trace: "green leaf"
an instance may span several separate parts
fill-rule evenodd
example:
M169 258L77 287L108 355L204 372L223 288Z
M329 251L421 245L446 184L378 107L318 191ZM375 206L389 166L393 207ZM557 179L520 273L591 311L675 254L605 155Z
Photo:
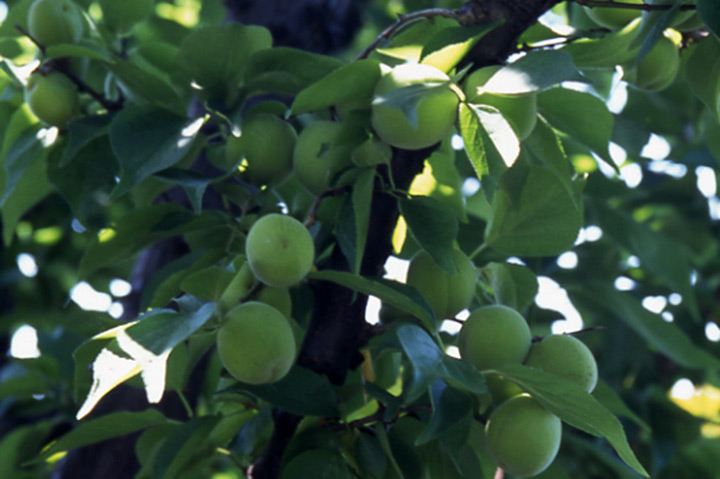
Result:
M352 479L352 475L342 456L337 452L326 449L312 449L303 452L292 458L287 463L282 469L280 479L317 479L321 478L346 479Z
M717 121L720 120L720 39L711 35L698 44L692 51L687 61L686 68L686 77L694 93L709 109ZM720 24L720 10L718 10L717 17Z
M82 44L69 44L51 45L45 49L45 59L68 58L66 57L81 58L87 58L102 61L111 62L112 58L110 52L101 47L98 43L87 41Z
M147 70L128 60L116 59L112 62L104 64L106 68L115 76L125 94L137 102L146 102L179 114L184 114L184 102L172 86L168 82Z
M520 265L508 263L499 263L493 262L488 264L480 270L481 276L490 284L497 303L510 307L518 311L522 311L533 303L539 288L536 275L527 267Z
M248 26L237 23L228 23L221 26L209 26L195 29L181 43L175 62L187 78L188 84L192 82L199 88L201 97L218 105L229 106L232 102L252 55L257 52L269 49L272 45L272 36L266 28L259 26Z
M202 299L213 301L218 301L227 287L235 276L234 273L218 266L211 266L195 272L185 278L179 286L186 293Z
M575 65L580 68L612 68L619 64L625 63L633 59L637 53L637 48L630 48L639 31L640 19L630 23L618 31L605 35L600 38L581 38L564 46L561 50L570 54Z
M448 82L435 80L422 83L417 83L392 90L379 96L373 98L372 105L382 105L390 107L395 107L401 110L403 114L413 128L418 129L418 108L419 102L428 96L432 90L440 89L444 90L448 88Z
M592 394L598 401L612 413L618 416L628 418L634 422L647 432L651 432L650 426L628 407L619 395L603 381L599 380Z
M184 469L193 459L196 452L204 445L213 429L220 420L220 416L204 416L191 419L172 431L160 447L153 463L152 474L153 479L170 479L180 476Z
M64 149L62 157L59 163L59 167L64 167L83 149L90 143L99 137L105 135L109 132L109 128L114 116L110 114L103 114L84 117L78 119L70 122L68 126L68 142Z
M2 207L7 199L13 192L18 184L36 162L44 160L45 148L43 144L42 139L38 137L39 131L38 126L32 126L16 138L4 151L3 157L4 174L5 182L2 196L0 198L0 207Z
M553 127L567 134L574 139L584 144L590 148L610 165L615 166L609 154L608 146L611 140L614 124L613 117L602 100L592 94L563 88L553 88L537 95L538 111Z
M529 93L541 91L566 81L572 81L587 82L574 65L571 57L568 53L557 50L534 50L516 61L501 68L487 81L483 88L487 92L495 94L504 94L508 95Z
M191 147L201 124L199 119L191 120L151 106L132 106L126 108L115 117L110 128L110 136L111 144L121 168L120 181L112 195L116 198L126 193L143 180L153 174L170 167L182 160Z
M430 396L432 407L432 414L426 428L416 441L415 445L420 446L440 437L460 424L465 423L469 423L472 419L474 413L475 405L472 396L467 393L448 386L447 384L440 380L433 382L430 388Z
M126 435L153 426L165 423L169 420L156 409L148 409L141 412L113 412L94 419L83 421L72 430L61 437L40 455L39 459L47 458L59 452L63 452L93 444L115 437Z
M485 381L481 373L469 362L459 360L449 356L439 348L427 332L417 325L405 323L397 328L396 333L401 347L412 364L412 374L408 384L402 389L406 404L410 404L427 391L431 384L440 379L446 380L453 387L476 394L486 393Z
M697 10L700 17L703 21L710 29L714 33L716 37L720 37L720 4L714 0L698 0L697 5Z
M463 139L465 151L477 177L481 182L488 201L492 198L497 188L497 184L501 175L507 168L501 156L488 136L474 110L467 103L461 103L459 115L460 132Z
M520 153L520 141L515 132L505 117L494 107L487 105L478 105L470 104L469 107L477 117L485 133L493 144L495 149L499 154L504 164L509 168L515 163Z
M337 59L292 48L282 47L276 47L258 52L250 58L245 75L245 86L249 91L275 93L294 96L299 94L304 89L317 82L344 65Z
M560 179L566 178L569 184L570 180L574 175L574 169L564 150L561 140L544 118L539 118L534 129L528 138L524 140L525 152L529 153L540 162L555 172Z
M336 397L332 386L326 376L320 375L306 368L294 365L286 376L277 382L260 385L253 385L242 383L232 387L227 391L242 391L269 402L275 406L293 414L309 416L336 417L340 414Z
M409 313L421 320L425 325L433 325L435 321L434 313L427 302L415 288L385 280L377 280L367 278L347 272L324 270L309 273L307 277L311 280L330 281L367 295L372 295L393 306Z
M202 212L202 201L207 187L212 183L217 181L217 178L212 178L202 174L182 168L173 167L157 172L152 176L166 182L182 186L186 193L195 213L198 214Z
M448 73L462 60L473 47L484 35L498 26L502 22L496 21L471 27L467 26L453 26L441 29L436 33L428 38L423 42L420 63L432 66Z
M650 477L634 454L628 443L622 426L618 419L583 389L572 382L539 369L518 365L509 365L497 370L498 374L511 380L526 391L544 407L559 417L565 422L592 435L606 438L626 464L645 477Z
M535 165L527 166L518 164L503 175L492 203L492 215L487 225L485 241L487 245L504 254L522 256L546 256L558 254L572 248L582 225L582 209L578 204L580 200L564 181L549 169Z
M370 215L374 184L375 172L375 168L367 168L358 177L354 183L351 197L352 201L355 222L356 244L356 250L355 263L352 271L359 274L366 245L370 221Z
M298 94L293 102L291 109L292 114L296 115L301 113L318 110L346 102L356 102L365 101L369 106L375 86L381 75L380 62L373 59L364 59L341 67L304 89Z
M414 196L407 199L399 199L399 205L400 211L414 237L424 250L428 252L438 265L450 274L456 274L456 269L453 258L453 245L459 229L457 217L451 209L436 199L424 196Z
M623 212L608 207L600 203L595 203L601 226L606 233L634 254L640 259L642 267L663 279L672 290L681 294L683 298L683 303L696 321L700 321L701 317L694 289L691 283L691 268L681 246L663 234L653 230L645 224L637 222L631 217Z

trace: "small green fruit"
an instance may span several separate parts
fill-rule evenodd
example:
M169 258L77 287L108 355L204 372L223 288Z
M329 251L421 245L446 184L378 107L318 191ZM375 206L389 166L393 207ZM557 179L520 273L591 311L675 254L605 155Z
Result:
M588 17L600 25L610 29L618 29L623 27L642 14L642 10L636 9L605 7L592 7L594 8L585 7ZM623 3L635 4L642 4L644 0L628 0Z
M46 47L58 44L77 43L82 37L84 28L83 19L78 7L70 0L34 0L28 11L28 32L42 46Z
M561 420L556 416L545 409L529 396L523 394L512 398L503 403L492 413L486 426L486 444L493 461L506 472L515 476L533 476L542 472L552 463L558 453L562 432Z
M99 4L102 10L103 16L103 21L108 27L112 31L117 34L124 34L130 31L134 25L142 20L152 12L153 4L153 0L99 0Z
M465 321L459 333L458 346L462 358L469 361L481 370L496 368L508 364L519 364L524 361L531 346L531 335L530 330L524 318L516 311L508 307L500 305L491 305L474 310Z
M469 305L475 294L476 282L476 272L472 261L460 250L456 248L453 252L453 260L457 270L456 274L451 275L441 268L432 258L429 253L423 250L419 252L411 259L408 269L406 284L413 286L424 296L439 319L451 318Z
M299 135L293 153L293 171L299 182L312 194L318 195L327 190L334 177L343 169L351 165L350 159L340 155L336 155L331 146L340 129L340 123L329 121L318 121L307 126Z
M573 336L565 335L551 335L532 345L526 360L526 365L544 370L565 378L579 385L588 392L593 392L598 380L598 370L596 361L590 349L581 341Z
M634 69L629 70L624 78L627 82L639 88L651 91L660 91L666 88L673 82L677 75L680 67L680 58L678 45L670 38L679 34L669 29L653 48L640 62Z
M537 119L537 105L536 94L510 95L500 95L483 92L482 88L487 82L501 67L495 65L478 69L467 78L464 89L468 102L474 104L489 105L498 109L508 122L520 140L526 139L531 133L535 126Z
M225 368L238 380L250 384L263 384L278 381L288 373L295 359L296 345L292 330L286 318L276 309L266 304L258 302L247 302L234 307L226 314L225 319L218 331L217 340L218 353Z
M439 142L448 134L456 120L459 100L456 94L450 89L449 78L446 74L437 68L422 64L406 63L394 68L380 79L375 88L371 119L372 126L380 138L387 143L398 148L413 150L425 148ZM411 121L402 109L385 96L392 92L396 94L396 99L408 104L416 102L416 121ZM423 85L435 85L435 88L423 89Z
M292 319L292 301L290 293L287 288L281 287L274 287L265 285L255 297L254 300L267 304L274 307L284 315L288 319Z
M231 136L227 141L226 156L229 163L234 164L244 156L248 166L243 173L243 177L250 183L258 186L281 183L292 172L292 158L297 136L294 129L286 122L277 116L266 114L258 114L245 121L242 125L242 135L238 137Z
M293 217L274 213L262 217L253 224L246 239L246 254L247 260L255 276L262 282L271 286L286 287L296 284L308 273L313 264L315 251L312 237L305 226Z
M29 77L25 91L25 100L35 116L45 123L63 129L67 124L77 113L79 101L79 95L76 85L61 72L52 72L46 75L35 73Z

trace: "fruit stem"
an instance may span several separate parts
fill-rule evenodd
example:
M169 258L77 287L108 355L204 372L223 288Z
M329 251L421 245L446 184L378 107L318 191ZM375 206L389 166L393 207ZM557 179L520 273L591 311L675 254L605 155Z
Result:
M486 243L482 243L478 248L469 255L469 258L472 260L489 247Z

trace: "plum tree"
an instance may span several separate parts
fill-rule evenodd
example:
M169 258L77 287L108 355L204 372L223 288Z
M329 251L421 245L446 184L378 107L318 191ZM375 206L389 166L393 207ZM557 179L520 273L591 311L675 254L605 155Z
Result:
M242 133L240 137L230 136L226 146L226 156L229 163L234 164L244 157L247 163L243 176L247 181L258 186L270 184L278 184L288 177L292 169L292 160L297 134L292 126L277 116L268 114L258 114L251 117L242 124Z
M469 76L464 84L464 89L468 102L474 104L489 105L497 108L507 120L520 140L526 139L534 129L537 119L537 102L535 93L519 95L501 95L485 92L481 89L487 82L502 66L497 65L479 68Z
M36 72L29 77L25 90L25 100L33 113L43 122L63 129L67 124L77 113L79 101L78 87L63 73L55 71L47 74Z
M117 34L124 34L131 30L134 25L145 18L151 13L153 6L153 0L125 0L121 2L114 0L99 0L99 4L102 10L103 20L110 30Z
M223 366L239 381L251 384L263 384L277 381L287 374L295 360L296 350L295 338L287 320L278 310L267 304L251 301L236 306L227 312L217 333L217 348Z
M260 281L271 286L284 287L293 285L300 281L309 271L313 264L315 251L312 237L304 225L294 218L290 216L273 213L262 217L253 224L246 239L246 255L248 263L253 273Z
M486 425L486 444L493 461L506 472L518 476L534 476L545 470L552 462L558 453L562 434L562 425L560 419L537 403L532 397L524 394L509 399L494 410Z
M441 141L451 129L456 119L459 98L450 88L450 79L445 73L434 67L421 64L408 63L397 66L379 80L375 88L371 119L372 127L382 140L395 147L413 150L425 148ZM414 114L408 115L402 106L406 106L414 102Z
M84 26L81 14L77 6L70 0L35 0L31 5L28 11L28 31L37 42L44 47L66 43L76 43L82 38Z
M551 335L546 337L542 341L532 344L526 360L526 365L538 368L563 377L579 385L588 392L593 392L598 380L598 370L596 361L590 349L581 341L573 336L565 335Z
M409 264L406 284L413 286L424 296L435 313L438 319L452 318L460 311L468 306L475 294L476 282L476 272L472 261L460 249L456 248L453 251L453 259L457 272L453 275L449 274L438 265L429 253L423 250L414 255Z
M679 35L676 31L668 29L651 50L639 63L636 67L629 69L627 73L623 78L629 83L639 88L651 91L659 91L668 87L674 80L678 73L680 66L680 57L678 49L678 45Z
M520 364L525 360L531 344L531 335L530 330L524 318L516 311L506 306L500 305L490 305L474 310L465 321L459 333L458 346L462 358L467 360L481 370L489 369L502 366L506 364Z
M585 7L588 17L600 25L612 29L617 29L621 28L629 23L633 20L641 15L642 11L638 9L619 8L609 6L607 7ZM629 0L622 3L635 4L642 4L644 0Z
M333 177L343 169L351 164L350 159L340 155L336 155L331 146L340 128L340 123L331 121L318 121L307 126L299 135L293 153L293 171L295 176L306 189L314 195L318 195L327 190Z

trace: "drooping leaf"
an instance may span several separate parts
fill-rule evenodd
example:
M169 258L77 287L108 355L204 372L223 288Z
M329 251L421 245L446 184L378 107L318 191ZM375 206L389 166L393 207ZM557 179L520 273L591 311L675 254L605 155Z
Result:
M472 397L469 393L455 389L449 386L442 380L437 380L430 386L430 395L432 407L432 415L426 429L417 439L416 445L420 446L440 437L460 424L464 423L468 424L472 418L475 406Z
M399 200L400 211L413 235L424 250L428 252L438 265L450 274L455 274L456 269L453 257L453 244L459 228L457 218L452 210L434 198L419 196L414 196L407 199Z
M114 116L111 114L103 114L84 117L71 121L68 125L68 141L64 149L62 157L59 163L59 167L64 167L84 148L91 142L99 137L107 134Z

